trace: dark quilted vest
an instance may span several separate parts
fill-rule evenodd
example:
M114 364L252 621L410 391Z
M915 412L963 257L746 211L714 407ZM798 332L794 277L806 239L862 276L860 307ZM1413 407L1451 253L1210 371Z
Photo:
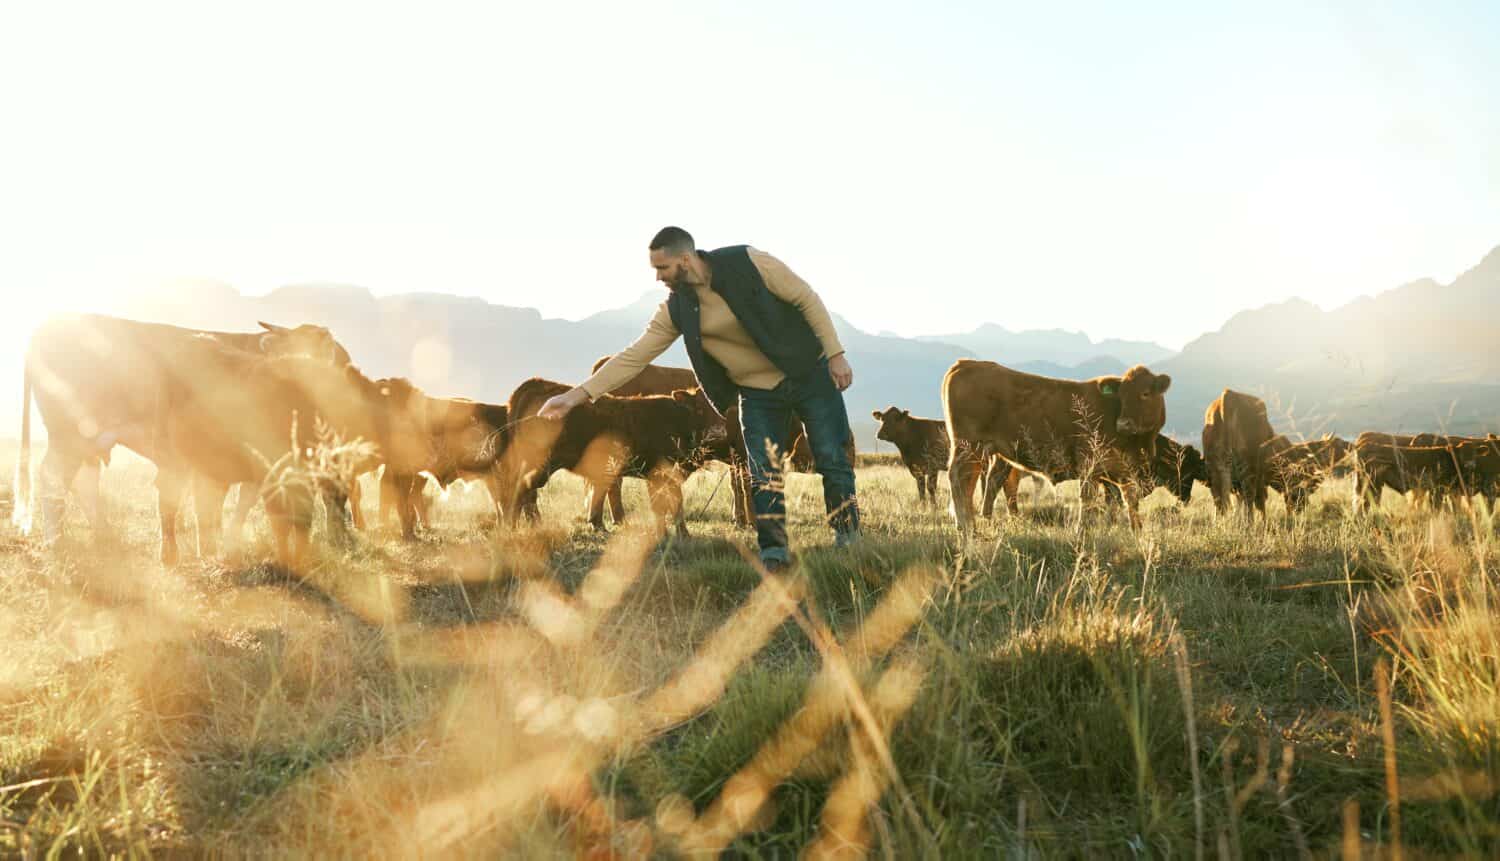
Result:
M816 366L822 357L823 347L800 310L771 293L749 256L746 245L697 252L713 271L710 288L721 296L759 349L788 377L800 376ZM690 290L672 291L667 304L672 321L684 339L684 345L699 384L715 408L722 414L738 402L738 389L722 365L704 350L700 325L700 308L696 292Z

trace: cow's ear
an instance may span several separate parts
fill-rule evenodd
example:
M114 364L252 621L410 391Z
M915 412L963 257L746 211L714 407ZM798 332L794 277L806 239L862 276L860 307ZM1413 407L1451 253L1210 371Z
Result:
M1170 388L1171 382L1171 376L1163 374L1156 376L1152 386L1153 393L1158 394L1163 394Z
M279 333L287 331L286 327L282 327L262 321L258 321L258 324L268 332Z
M881 411L872 410L872 417L878 421L883 419Z
M1098 388L1102 396L1111 398L1117 396L1120 378L1116 377L1101 378L1098 382Z
M680 403L687 403L693 401L696 397L697 393L697 389L679 389L672 392L672 396L674 400Z
M909 410L904 409L900 411L902 416L906 418L910 418L911 414Z

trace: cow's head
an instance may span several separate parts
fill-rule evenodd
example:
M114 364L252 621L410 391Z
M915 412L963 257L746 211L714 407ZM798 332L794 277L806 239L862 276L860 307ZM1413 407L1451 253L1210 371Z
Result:
M1170 376L1155 374L1141 364L1129 369L1123 377L1102 377L1095 381L1103 398L1115 400L1118 407L1117 432L1126 436L1156 435L1165 424L1166 414L1164 395L1171 383Z
M259 325L265 330L260 339L260 348L262 353L273 356L307 356L341 367L351 364L351 359L346 349L334 338L326 327L309 324L304 324L294 327L284 327L259 320Z
M1486 440L1467 440L1453 446L1454 457L1461 469L1471 475L1477 474L1486 479L1493 480L1500 477L1500 443L1486 437Z
M687 407L691 412L695 421L702 422L705 426L722 425L724 420L717 412L701 389L695 387L686 389L676 389L671 392L672 399L681 406Z
M1194 480L1208 484L1209 476L1206 461L1198 450L1190 445L1183 445L1180 450L1179 471L1181 486L1178 490L1177 495L1184 504L1190 502Z
M903 437L907 424L911 418L910 412L892 406L883 411L872 411L872 415L880 424L875 438L891 442L896 442Z

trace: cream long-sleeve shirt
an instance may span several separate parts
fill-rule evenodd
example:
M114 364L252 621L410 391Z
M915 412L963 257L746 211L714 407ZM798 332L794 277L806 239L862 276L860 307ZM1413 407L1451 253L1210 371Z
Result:
M785 376L757 346L721 296L711 289L711 284L695 288L700 302L700 326L704 350L723 365L731 380L739 386L757 389L773 389ZM680 334L663 301L640 337L602 366L580 386L593 400L631 380L649 363L672 345ZM748 253L770 293L801 310L823 348L825 357L831 358L844 352L827 309L812 288L781 261L765 252L749 247Z

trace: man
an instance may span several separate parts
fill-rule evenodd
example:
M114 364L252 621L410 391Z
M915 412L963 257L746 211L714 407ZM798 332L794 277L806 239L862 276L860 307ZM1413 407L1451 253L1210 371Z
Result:
M698 252L690 233L670 226L656 234L649 246L651 266L670 292L641 336L578 387L550 399L538 413L545 418L561 418L574 407L627 383L681 335L701 389L721 414L738 403L751 476L761 560L769 571L789 565L780 462L794 416L806 429L817 470L822 474L826 509L839 547L858 537L859 523L853 466L847 453L850 429L842 393L853 383L853 374L824 303L807 284L777 258L746 245Z

